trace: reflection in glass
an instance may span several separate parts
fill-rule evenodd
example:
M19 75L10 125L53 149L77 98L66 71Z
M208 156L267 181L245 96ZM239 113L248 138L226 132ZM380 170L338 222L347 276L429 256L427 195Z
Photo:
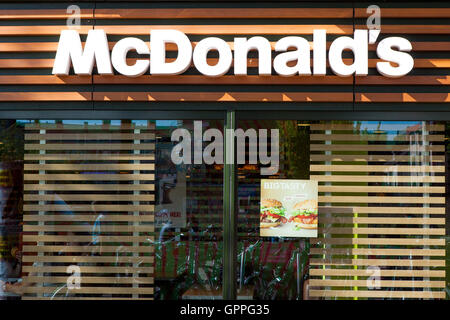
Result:
M174 165L169 156L172 148L171 133L176 128L192 129L193 121L163 120L12 120L2 122L0 151L1 159L2 194L0 278L1 298L7 299L190 299L202 296L221 298L222 234L222 166L204 165ZM220 121L204 122L204 127L224 127Z
M280 172L268 178L283 179L310 179L319 181L319 238L313 239L281 238L259 238L259 180L267 177L259 175L258 167L240 166L239 171L239 282L242 287L253 287L256 299L444 299L445 295L445 189L446 156L445 151L445 127L442 123L415 121L404 122L376 121L330 121L312 122L290 121L241 121L239 127L279 128L280 132Z

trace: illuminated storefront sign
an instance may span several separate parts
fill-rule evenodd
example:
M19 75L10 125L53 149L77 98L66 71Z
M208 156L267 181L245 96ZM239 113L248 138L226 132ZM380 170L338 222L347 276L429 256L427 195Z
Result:
M272 62L272 49L269 40L259 35L251 38L239 37L234 38L234 58L232 49L226 41L216 37L203 38L194 48L185 33L175 30L151 30L150 35L150 47L141 39L130 37L122 39L116 43L110 53L107 36L104 30L89 30L84 49L78 32L74 30L62 30L52 72L56 75L68 75L72 63L76 75L91 75L95 61L99 74L112 75L114 70L125 76L135 77L148 73L155 75L171 75L182 74L193 64L201 74L212 77L227 74L234 60L234 75L247 75L247 55L250 50L257 50L259 59L258 66L258 75L272 75L272 67L278 75L284 76L305 75L326 75L327 53L326 30L313 30L313 61L311 67L311 46L305 38L297 36L284 37L277 41L274 48L277 53ZM353 37L343 36L336 38L329 47L328 62L331 69L337 76L366 76L368 72L368 45L375 43L379 34L379 30L355 30ZM379 73L387 77L400 77L409 73L414 65L414 60L408 52L413 48L409 40L401 37L388 37L379 42L376 49L377 56L382 60L375 64ZM134 65L127 65L126 56L131 50L143 55L150 55L151 59L137 59ZM178 51L177 58L172 61L166 61L166 47L168 43L176 44ZM341 55L345 49L353 52L354 60L352 64L345 64ZM210 51L217 51L219 55L217 65L208 65L207 56Z

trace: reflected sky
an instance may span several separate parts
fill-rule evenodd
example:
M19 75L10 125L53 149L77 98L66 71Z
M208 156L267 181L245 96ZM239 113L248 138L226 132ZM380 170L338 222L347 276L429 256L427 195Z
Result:
M406 134L413 131L422 130L422 124L425 122L419 121L365 121L355 121L354 124L355 128L360 123L360 131L366 131L372 134L382 134L386 136L387 140L394 140L398 134Z

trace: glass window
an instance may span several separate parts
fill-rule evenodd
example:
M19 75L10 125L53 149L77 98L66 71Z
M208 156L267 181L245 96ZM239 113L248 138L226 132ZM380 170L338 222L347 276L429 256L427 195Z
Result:
M5 299L191 299L206 295L216 299L222 297L222 166L195 162L176 164L172 157L172 151L178 140L172 138L177 131L193 136L194 121L176 120L10 120L1 123L0 152L2 202L0 243L1 289L0 296ZM200 130L223 128L223 121L200 121ZM195 138L179 155L193 153Z
M0 254L0 299L222 299L223 269L229 263L223 259L223 164L211 161L224 146L219 141L213 153L204 132L223 136L223 120L0 120L0 177L1 187ZM448 126L446 122L424 121L355 121L241 120L236 124L245 138L242 150L237 138L237 156L245 155L243 163L238 159L237 293L238 299L446 299L448 292L446 265L449 239L447 229ZM275 209L284 214L269 228L315 226L314 216L303 217L298 225L293 217L295 199L279 194L268 199L261 199L261 179L315 180L318 184L318 237L261 236L262 200L276 200L282 204ZM255 129L255 137L260 138L266 131L268 139L249 140L253 135L248 129Z
M279 130L280 163L278 172L269 176L262 176L259 165L239 165L238 257L239 269L238 280L240 291L251 290L255 299L445 299L447 290L445 266L448 241L446 222L447 131L445 123L417 121L400 122L388 121L247 121L242 120L237 126L245 130L253 127ZM260 179L309 179L318 181L318 238L260 237L260 220L265 216L261 212ZM279 199L273 199L285 206L287 218L291 214L288 199L278 193ZM293 222L288 218L272 225L272 230Z

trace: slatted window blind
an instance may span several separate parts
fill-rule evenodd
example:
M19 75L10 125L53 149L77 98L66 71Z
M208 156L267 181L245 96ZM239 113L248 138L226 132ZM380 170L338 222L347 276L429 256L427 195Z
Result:
M381 123L381 129L369 130L358 122L336 123L324 122L311 124L310 147L310 178L319 180L319 238L312 239L310 281L310 296L329 298L445 298L445 164L444 125L426 122L418 122L407 125L390 122Z
M24 284L24 299L152 299L154 262L153 249L155 139L154 124L148 121L127 122L123 121L75 121L56 123L45 123L41 122L27 123L25 127L24 192ZM77 288L77 266L79 270L79 288ZM74 265L75 269L67 268Z

